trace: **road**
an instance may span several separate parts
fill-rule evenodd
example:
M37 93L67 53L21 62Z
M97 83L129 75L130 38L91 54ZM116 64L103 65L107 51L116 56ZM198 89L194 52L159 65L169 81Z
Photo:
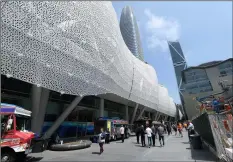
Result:
M158 140L156 140L156 147L150 147L152 148L145 147L141 147L141 145L136 144L136 137L132 137L128 139L127 138L123 144L121 141L115 141L104 145L104 150L105 150L103 154L99 155L99 148L98 144L94 144L89 148L81 150L57 152L58 151L46 151L41 154L32 154L33 158L28 160L28 162L32 162L39 161L43 162L48 161L108 161L188 161L192 162L205 161L205 162L210 161L216 161L215 157L207 150L192 150L188 141L187 133L185 132L183 138L174 135L166 136L165 141L165 146L160 148Z

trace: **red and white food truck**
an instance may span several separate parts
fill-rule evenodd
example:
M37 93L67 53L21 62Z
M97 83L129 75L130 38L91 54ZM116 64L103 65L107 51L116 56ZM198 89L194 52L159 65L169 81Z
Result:
M30 126L30 122L31 112L20 107L15 105L9 104L1 103L1 107L0 111L1 117L1 145L1 161L4 162L14 162L17 160L23 161L23 157L24 159L29 153L33 152L33 147L37 145L38 143L36 145L35 134L32 132L27 130ZM41 152L45 150L45 146L43 142L41 142L39 146L41 150L38 152Z

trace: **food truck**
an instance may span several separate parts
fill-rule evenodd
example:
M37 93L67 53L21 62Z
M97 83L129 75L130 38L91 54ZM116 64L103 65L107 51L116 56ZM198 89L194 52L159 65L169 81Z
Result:
M121 137L120 130L121 125L126 126L128 125L128 122L125 120L123 120L119 118L111 118L105 117L101 117L97 119L94 123L94 134L95 134L93 138L91 139L94 143L95 142L97 137L95 136L97 135L101 132L100 131L102 127L104 131L107 131L107 129L110 133L109 140L116 140ZM125 138L128 138L129 136L129 132L127 133Z
M0 111L1 117L1 161L4 162L14 162L17 160L24 161L23 159L30 153L32 153L35 147L41 149L35 151L39 152L43 152L46 148L44 143L37 143L38 140L35 139L35 134L32 132L27 130L30 123L31 112L20 107L15 105L9 104L1 103L1 107ZM38 147L35 146L38 146L38 144L42 145Z

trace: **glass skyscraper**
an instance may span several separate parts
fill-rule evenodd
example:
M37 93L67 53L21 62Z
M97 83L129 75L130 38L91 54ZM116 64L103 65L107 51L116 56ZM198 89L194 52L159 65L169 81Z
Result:
M182 80L182 71L186 69L187 68L187 64L181 47L179 42L178 41L174 42L170 42L169 40L168 44L170 52L172 59L175 72L178 86L180 97L183 108L184 113L187 119L187 115L185 110L184 103L183 94L182 94L184 91L184 84Z
M120 23L120 28L122 35L123 38L128 48L132 53L135 56L142 61L144 61L144 57L141 43L139 31L136 19L136 17L134 16L132 8L129 6L125 6L127 7L124 7L121 14Z

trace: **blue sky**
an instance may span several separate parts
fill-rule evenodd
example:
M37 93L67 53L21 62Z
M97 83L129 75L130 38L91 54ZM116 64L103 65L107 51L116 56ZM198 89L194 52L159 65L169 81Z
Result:
M180 103L177 85L170 55L166 42L166 40L179 40L188 64L188 66L195 66L208 61L217 60L223 60L232 57L232 2L214 2L216 1L208 2L139 2L141 1L129 2L115 1L113 4L119 20L121 11L124 6L128 5L132 7L135 15L138 22L144 54L146 61L155 68L160 84L162 84L168 88L169 94L173 98L176 103Z

